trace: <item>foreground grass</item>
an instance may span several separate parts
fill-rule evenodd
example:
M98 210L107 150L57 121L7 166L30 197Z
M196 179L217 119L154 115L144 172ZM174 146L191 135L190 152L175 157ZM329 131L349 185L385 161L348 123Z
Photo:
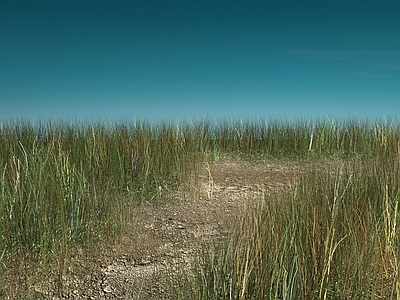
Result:
M399 126L391 122L346 121L312 122L265 122L261 120L248 122L222 121L216 124L209 122L190 124L163 123L153 124L144 122L112 124L86 124L9 122L0 126L0 280L4 288L1 292L23 298L30 293L30 281L39 268L56 270L55 287L62 293L63 275L68 267L68 259L79 252L94 255L101 246L115 242L130 216L129 211L132 206L151 199L161 199L185 180L190 172L196 171L205 156L218 161L220 155L239 155L250 158L301 156L359 157L369 162L360 169L343 168L341 175L315 174L315 178L305 178L289 198L246 215L240 229L246 235L233 238L224 255L213 256L209 270L202 271L200 298L226 297L241 298L261 297L292 298L327 297L341 288L345 296L366 287L387 296L397 268L397 183ZM379 274L387 289L378 289L379 284L367 282L366 274ZM350 285L344 282L343 274L352 274ZM349 255L341 254L350 245ZM379 273L375 270L370 266L380 266ZM347 266L348 270L340 269L340 265Z
M187 142L173 126L161 125L154 128L149 124L137 123L130 126L119 124L107 127L99 124L69 125L64 123L35 125L26 123L11 123L0 127L0 213L1 217L0 230L0 279L14 278L11 282L0 284L1 287L9 286L7 294L24 295L30 288L29 278L38 276L37 267L54 266L57 274L54 284L61 295L63 274L67 268L67 260L78 253L90 253L94 255L101 250L101 245L108 245L117 240L122 229L129 217L130 208L138 203L152 199L162 198L163 194L174 188L189 169L194 168L197 160L195 150L183 143Z
M399 267L399 223L400 172L399 174L400 152L399 146L394 142L398 137L391 142L382 135L380 149L375 150L376 155L365 155L373 146L372 132L360 127L353 137L361 142L360 149L364 149L355 159L343 160L339 168L317 168L311 172L305 172L298 184L288 194L272 199L266 198L260 207L248 209L225 245L211 246L201 254L195 272L194 299L398 299L400 292ZM361 138L365 134L370 138Z
M398 275L399 267L399 203L400 187L397 169L392 169L392 163L379 161L375 163L351 164L335 170L316 170L304 176L290 194L278 199L266 199L258 209L250 208L246 211L240 223L225 246L211 247L200 256L196 272L195 299L398 299L400 284Z

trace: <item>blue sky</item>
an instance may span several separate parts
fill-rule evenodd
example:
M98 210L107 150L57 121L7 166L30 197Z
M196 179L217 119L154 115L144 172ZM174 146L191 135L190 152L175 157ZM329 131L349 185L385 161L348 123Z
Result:
M0 9L0 119L58 119L62 118L85 119L179 119L271 117L282 118L366 117L371 118L398 117L400 110L400 1L284 1L224 1L191 0L149 1L136 0L96 1L1 1Z

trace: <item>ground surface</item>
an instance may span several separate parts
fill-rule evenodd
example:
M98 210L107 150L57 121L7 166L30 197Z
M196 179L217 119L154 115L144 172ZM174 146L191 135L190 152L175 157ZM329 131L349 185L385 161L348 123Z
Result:
M246 202L257 203L265 196L273 199L274 195L288 189L305 169L309 169L308 163L285 160L270 160L251 162L235 159L204 164L201 171L191 182L189 188L184 188L175 195L177 201L166 204L157 204L150 202L133 209L134 220L127 229L120 243L100 258L91 262L83 262L71 266L63 281L63 298L76 299L169 299L170 291L167 287L174 284L166 284L166 280L174 280L175 275L185 266L190 267L199 248L205 241L223 239L238 217ZM57 299L52 292L42 292L38 286L37 291L44 298Z

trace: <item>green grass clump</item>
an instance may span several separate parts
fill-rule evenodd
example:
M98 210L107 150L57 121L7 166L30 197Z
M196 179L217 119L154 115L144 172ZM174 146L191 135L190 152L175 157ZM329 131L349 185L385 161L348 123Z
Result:
M400 186L398 168L393 168L393 162L388 160L379 160L373 163L369 162L344 165L338 169L315 170L304 176L290 194L277 199L267 199L258 209L250 208L246 211L237 229L223 248L209 248L207 255L201 256L197 271L196 299L391 299L400 293L399 266L399 208Z
M64 123L52 124L10 123L0 127L0 252L1 256L0 279L11 272L16 271L17 276L24 276L16 284L21 288L28 288L27 279L28 274L16 269L27 269L31 265L56 265L60 276L59 285L66 266L67 259L77 253L96 253L95 249L101 249L100 245L107 245L117 241L122 228L131 217L129 211L132 206L151 199L160 199L178 185L199 160L197 153L191 148L190 141L186 139L184 130L178 130L172 125L161 125L154 127L146 123L138 122L134 124L118 124L107 126L100 124L72 125Z

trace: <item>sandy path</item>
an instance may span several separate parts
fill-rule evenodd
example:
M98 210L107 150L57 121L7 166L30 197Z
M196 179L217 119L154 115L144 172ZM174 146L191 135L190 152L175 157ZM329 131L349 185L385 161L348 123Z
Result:
M166 280L173 280L174 276L184 265L190 266L196 251L204 241L210 238L219 239L226 237L228 230L238 217L239 211L246 202L258 203L263 196L281 192L288 189L301 169L298 163L279 160L271 160L260 162L250 162L236 160L205 164L191 188L177 193L175 203L161 204L147 204L136 208L133 212L135 218L118 245L111 251L98 260L79 267L71 267L64 284L63 297L71 299L169 299ZM44 298L51 298L49 292Z

